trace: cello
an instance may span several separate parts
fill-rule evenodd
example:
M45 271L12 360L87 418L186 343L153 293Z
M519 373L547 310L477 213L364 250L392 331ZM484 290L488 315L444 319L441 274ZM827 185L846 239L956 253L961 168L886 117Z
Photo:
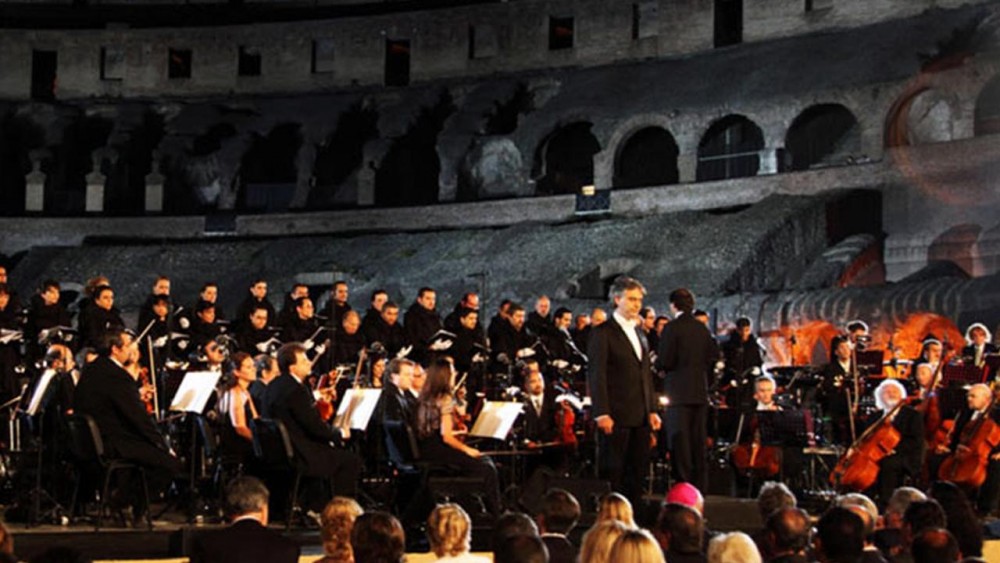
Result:
M759 477L772 477L778 474L781 468L781 454L778 446L763 446L761 442L761 433L757 421L757 417L755 413L751 418L752 434L752 439L750 443L737 443L732 447L731 456L733 464L737 469L744 473L750 473Z
M855 441L841 458L831 473L829 479L830 483L839 489L862 491L869 489L877 480L882 459L892 454L901 439L900 433L892 424L893 417L910 399L900 400L897 405L873 424Z
M982 415L976 420L965 425L961 432L957 449L943 461L938 472L939 479L953 482L957 485L970 488L978 488L984 483L992 449L1000 443L1000 426L991 418L990 414L996 402L994 395Z

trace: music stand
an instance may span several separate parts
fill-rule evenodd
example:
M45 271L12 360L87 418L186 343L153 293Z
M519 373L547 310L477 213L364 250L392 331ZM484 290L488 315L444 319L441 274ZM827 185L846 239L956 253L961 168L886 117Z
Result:
M350 429L366 431L383 389L360 389L351 388L346 391L341 401L333 423L334 427L342 427L347 416Z
M1000 373L1000 354L987 354L984 360L985 366L984 377L988 377L997 378Z
M201 416L210 397L214 394L216 385L222 374L219 372L203 371L201 372L187 372L172 399L169 410L184 413L190 413L196 416ZM197 498L197 457L198 447L196 418L188 417L190 426L189 481L189 520L193 522L197 508L196 502Z
M983 369L971 364L963 365L946 364L942 369L942 380L946 386L954 383L958 385L970 385L983 382L985 373Z
M866 350L856 352L856 364L859 369L865 370L865 374L871 376L878 376L882 374L883 368L883 362L884 350Z
M501 441L505 440L518 417L523 412L524 404L520 402L486 401L469 433L470 437L489 438Z
M28 519L27 526L30 527L39 522L41 514L41 505L43 497L54 506L45 514L53 516L58 515L66 509L42 486L42 479L45 443L44 435L45 429L44 419L51 383L55 381L58 375L54 369L45 369L35 385L27 408L22 412L37 421L36 456L36 461L34 485L30 494L32 499Z

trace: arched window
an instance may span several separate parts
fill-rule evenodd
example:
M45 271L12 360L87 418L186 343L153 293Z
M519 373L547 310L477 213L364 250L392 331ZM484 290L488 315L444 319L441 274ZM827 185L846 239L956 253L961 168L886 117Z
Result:
M823 104L808 108L795 119L786 136L785 147L790 157L790 170L806 170L813 167L845 164L848 157L859 155L861 147L860 127L854 115L841 104Z
M919 92L897 103L890 114L886 132L886 147L908 146L949 141L953 139L953 120L951 108L944 96L935 90L927 89Z
M760 165L760 152L764 147L763 133L758 126L744 116L738 115L730 115L715 122L704 135L698 147L697 181L706 181L753 176L758 173Z
M592 124L588 122L578 122L561 127L546 138L536 153L534 170L532 176L538 178L536 191L537 195L567 194L578 193L581 187L593 184L594 179L593 166L593 155L601 150L600 145L591 131Z
M677 165L678 147L672 135L665 129L653 126L639 130L629 137L621 146L616 160L613 184L614 188L626 188L677 184L679 177Z
M254 135L251 147L244 155L241 162L241 177L245 190L241 201L244 209L260 211L285 211L293 196L297 177L296 157L302 142L301 127L298 123L286 123L275 126L266 137Z
M977 99L975 114L975 119L974 134L978 136L994 134L1000 133L1000 74L990 80L983 89Z

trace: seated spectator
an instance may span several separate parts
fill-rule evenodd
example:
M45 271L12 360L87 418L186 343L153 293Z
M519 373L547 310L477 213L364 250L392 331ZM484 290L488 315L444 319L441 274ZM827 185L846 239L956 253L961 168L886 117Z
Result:
M315 563L350 563L354 561L351 545L351 534L354 523L359 516L363 514L363 509L355 500L345 497L334 497L324 509L321 515L321 536L325 556Z
M488 559L469 554L471 546L471 520L463 508L457 504L447 503L436 506L429 517L427 532L431 550L439 561L474 563L488 563Z
M874 502L868 497L860 493L850 493L839 497L835 500L836 505L850 510L862 518L864 525L864 548L860 563L886 563L886 561L874 543L874 537L875 527L878 520L878 509Z
M756 500L757 507L762 523L766 523L770 515L777 510L785 508L794 508L797 504L797 499L790 489L783 483L774 481L767 481L761 487ZM773 553L768 541L768 534L766 529L761 529L751 535L757 545L758 549L763 557L768 560L772 558Z
M964 492L954 484L950 482L939 481L933 483L929 491L929 496L938 502L944 511L947 524L946 528L958 542L959 548L963 556L981 556L983 548L983 531L972 504Z
M663 552L659 549L657 542L647 530L641 529L634 529L625 531L615 542L610 552L609 561L616 562L641 563L665 563Z
M772 556L768 559L769 563L805 563L809 561L808 552L812 528L809 516L804 510L794 507L785 507L771 513L767 520L765 529L768 537L767 543L771 549Z
M506 512L494 522L491 546L495 552L498 547L508 538L521 535L529 535L540 536L536 522L527 515L519 512Z
M822 515L817 526L817 532L814 542L815 556L820 563L856 563L862 555L864 547L864 523L860 516L848 509L835 506Z
M902 535L903 516L909 505L913 502L926 500L926 495L918 489L911 487L900 487L894 491L889 500L882 518L882 527L876 530L873 541L876 546L886 560L893 560L904 551Z
M697 511L700 516L704 517L704 498L700 491L692 484L683 482L675 485L666 493L665 500L666 503L675 503L690 507Z
M946 528L946 516L938 502L932 499L922 501L915 501L910 503L903 516L902 541L903 548L900 554L894 558L894 563L907 563L913 560L910 549L912 543L912 539L925 529L930 528Z
M953 534L942 528L926 528L914 537L912 548L913 559L914 563L955 563L961 558L959 543Z
M547 563L549 559L548 551L542 539L535 535L519 535L508 538L495 552L494 563Z
M709 563L762 563L762 559L752 539L747 534L740 532L732 532L714 537L709 543L707 553L707 559Z
M354 560L359 563L402 563L405 559L405 534L399 521L393 516L386 512L377 511L361 514L355 521L351 533L351 544Z
M636 528L632 506L629 500L619 493L610 493L601 498L596 521L599 522L610 520L618 521L624 524L629 528Z
M635 527L629 527L617 520L599 521L584 534L580 554L579 561L589 563L611 563L610 555L611 549L618 538L628 530Z
M269 492L262 482L254 477L243 476L235 479L226 487L225 496L226 511L233 524L226 529L203 533L194 539L190 563L255 563L297 563L300 553L298 544L276 532L267 529Z
M560 489L550 489L544 496L542 502L542 511L535 517L540 531L542 539L548 549L550 561L554 563L575 563L577 556L577 548L568 540L568 535L575 526L581 514L581 508L575 497L567 491Z
M675 503L668 503L663 506L658 517L654 530L654 534L666 559L672 563L703 563L707 560L702 552L704 533L704 525L700 514L694 509L686 505Z

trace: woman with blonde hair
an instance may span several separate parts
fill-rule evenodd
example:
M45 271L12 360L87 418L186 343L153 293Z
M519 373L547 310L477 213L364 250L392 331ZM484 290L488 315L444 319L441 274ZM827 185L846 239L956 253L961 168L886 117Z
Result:
M622 523L629 528L636 528L632 506L629 500L624 496L618 493L610 493L601 498L596 522L601 522L611 520L617 521Z
M607 519L596 523L583 536L581 549L578 560L581 563L609 563L613 561L610 557L611 550L617 539L630 529L621 521L614 519Z
M762 563L762 558L753 540L747 534L740 532L733 532L714 537L709 543L707 551L707 562L712 563Z
M438 561L473 563L488 563L489 559L469 554L471 546L471 519L460 505L452 503L437 505L429 517L427 532L431 550L436 556Z
M618 562L641 563L665 563L664 555L658 543L649 531L642 529L627 530L614 542L607 561Z
M353 499L345 497L334 497L326 506L321 515L321 536L325 556L315 563L353 563L354 559L351 543L351 533L356 519L364 512L360 505Z

